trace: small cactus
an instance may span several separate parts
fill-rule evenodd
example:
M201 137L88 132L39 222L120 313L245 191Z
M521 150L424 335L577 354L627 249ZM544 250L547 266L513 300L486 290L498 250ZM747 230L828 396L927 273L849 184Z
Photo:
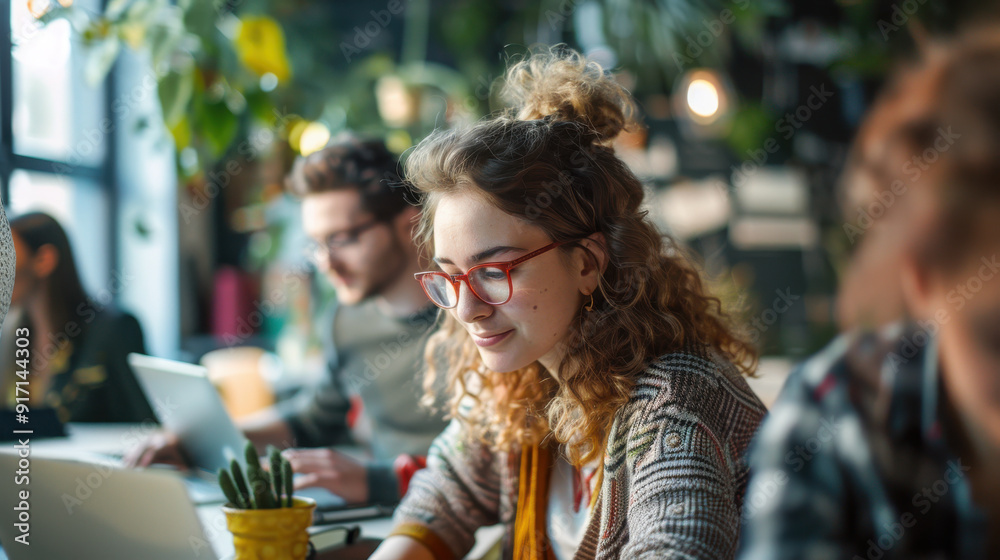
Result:
M293 474L291 465L289 461L283 459L281 466L283 479L285 486L285 492L287 499L287 506L292 508L293 502Z
M282 482L282 457L279 450L272 446L268 446L268 452L270 473L275 502L277 503L277 507L282 507L282 493L284 489Z
M231 460L229 471L222 467L218 473L220 487L231 505L240 509L274 509L293 506L292 488L292 468L287 459L282 457L278 449L268 446L270 475L261 467L255 448L249 441L245 450L246 468L246 477L237 460Z
M231 504L240 509L248 509L246 503L236 489L233 479L228 471L223 468L220 468L219 473L219 480L220 486L224 494Z
M246 507L246 509L250 509L251 499L251 495L239 463L234 457L230 462L231 474L243 503Z

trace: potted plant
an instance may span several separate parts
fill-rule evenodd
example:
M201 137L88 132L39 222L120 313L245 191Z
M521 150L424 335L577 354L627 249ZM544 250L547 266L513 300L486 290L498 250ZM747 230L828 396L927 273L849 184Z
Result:
M270 473L262 467L253 444L248 442L245 450L246 477L238 461L233 458L229 469L219 469L219 484L228 501L223 510L227 519L227 527L234 534L235 560L305 560L309 549L309 537L307 529L312 523L316 504L312 499L293 497L292 470L291 465L276 448L268 446Z

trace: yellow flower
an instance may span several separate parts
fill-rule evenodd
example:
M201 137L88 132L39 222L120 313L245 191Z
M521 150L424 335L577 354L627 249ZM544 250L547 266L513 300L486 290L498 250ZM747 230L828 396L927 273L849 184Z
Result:
M138 50L141 46L146 34L146 26L140 23L127 23L120 26L119 35L131 48Z
M173 126L169 127L169 131L174 139L176 148L179 151L189 146L191 141L191 132L190 123L185 115Z
M282 29L277 22L267 16L245 17L241 23L238 34L234 42L235 49L242 64L260 76L269 73L274 74L280 82L285 82L291 75L290 65L285 50L285 42Z

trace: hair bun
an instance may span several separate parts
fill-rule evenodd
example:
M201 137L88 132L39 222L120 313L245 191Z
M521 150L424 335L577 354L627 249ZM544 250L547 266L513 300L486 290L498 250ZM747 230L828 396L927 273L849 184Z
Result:
M532 54L511 66L506 73L502 96L510 105L517 120L531 120L549 117L557 120L578 122L589 127L594 131L597 141L602 143L611 141L621 132L634 124L635 104L629 92L604 71L598 63L588 60L577 51L561 46L555 46Z

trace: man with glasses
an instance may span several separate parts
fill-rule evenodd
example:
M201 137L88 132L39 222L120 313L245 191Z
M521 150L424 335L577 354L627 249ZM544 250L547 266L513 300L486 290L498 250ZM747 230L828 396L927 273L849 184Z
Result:
M364 141L348 136L309 156L298 159L286 180L286 189L301 200L302 226L310 239L317 268L335 287L337 302L324 314L327 372L323 384L297 398L240 422L245 435L260 448L269 444L284 448L296 473L303 474L298 486L323 486L351 503L395 503L405 489L405 478L415 467L446 423L419 405L425 342L437 320L437 311L412 277L423 268L411 235L418 210L403 187L398 187L397 160L380 141ZM371 432L366 440L374 460L364 465L328 446L358 443L357 432ZM156 461L179 462L178 448L167 439L132 461L141 465ZM353 402L362 404L354 430L347 421Z

